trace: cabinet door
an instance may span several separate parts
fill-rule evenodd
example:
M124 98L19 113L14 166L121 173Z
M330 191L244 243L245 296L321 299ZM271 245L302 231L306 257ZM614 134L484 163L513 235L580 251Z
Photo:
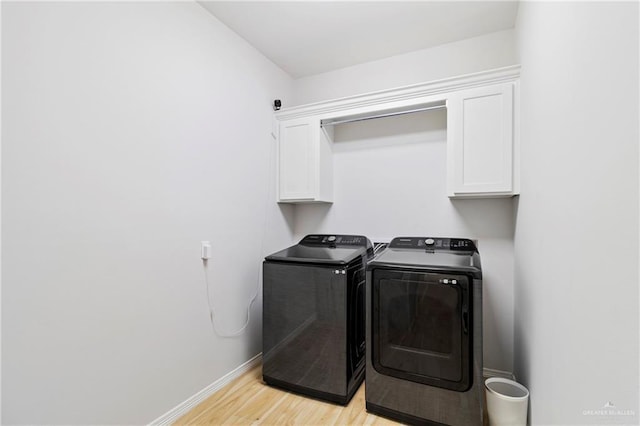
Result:
M502 84L477 88L453 93L447 101L448 113L448 192L450 197L465 196L507 196L514 195L514 140L513 123L514 117L513 94L513 83Z
M278 202L301 203L316 202L331 203L333 195L332 173L332 132L320 127L320 120L317 116L308 118L288 120L281 123L278 147Z
M317 184L316 180L317 172L318 149L317 136L319 124L309 119L288 120L281 123L279 143L278 161L279 169L279 201L294 200L313 200L317 195Z

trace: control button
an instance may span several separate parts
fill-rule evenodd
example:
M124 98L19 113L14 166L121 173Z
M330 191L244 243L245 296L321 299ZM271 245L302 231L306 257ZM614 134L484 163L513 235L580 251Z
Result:
M434 245L435 241L433 240L435 239L429 238L425 240L425 244L429 246Z
M452 279L450 283L453 285L456 285L457 284L457 280L453 279L453 281Z
M334 242L336 240L336 236L329 236L327 240L330 242Z

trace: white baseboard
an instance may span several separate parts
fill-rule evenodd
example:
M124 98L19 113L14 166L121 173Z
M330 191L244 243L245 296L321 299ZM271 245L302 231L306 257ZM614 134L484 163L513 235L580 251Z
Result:
M262 358L262 354L260 353L221 378L211 384L153 421L149 423L149 426L164 426L173 424L179 418L188 412L201 402L243 374L248 371L261 362Z
M483 368L483 374L484 378L495 377L499 377L506 378L511 380L516 381L514 374L511 372L493 369L487 368Z

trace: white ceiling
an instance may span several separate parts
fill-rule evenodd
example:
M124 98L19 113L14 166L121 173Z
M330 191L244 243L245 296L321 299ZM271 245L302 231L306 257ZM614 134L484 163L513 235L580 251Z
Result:
M404 53L514 27L518 6L517 1L244 1L199 1L206 9L294 78L307 76Z

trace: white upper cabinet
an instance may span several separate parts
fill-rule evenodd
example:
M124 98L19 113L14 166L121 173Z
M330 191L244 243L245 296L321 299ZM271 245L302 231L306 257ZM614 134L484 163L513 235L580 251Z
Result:
M447 100L447 123L448 165L447 169L448 195L452 197L489 197L512 196L517 193L514 170L514 83L510 82L501 84L475 88L452 93Z
M320 121L316 116L297 119L287 120L280 123L278 150L278 201L294 203L301 202L332 202L332 176L331 137L320 125Z
M447 191L450 198L508 197L519 194L518 163L518 89L519 65L426 83L280 110L274 115L279 125L271 131L278 140L278 202L293 203L318 202L332 202L333 195L332 166L332 126L350 119L360 120L441 107L446 104L447 113Z

